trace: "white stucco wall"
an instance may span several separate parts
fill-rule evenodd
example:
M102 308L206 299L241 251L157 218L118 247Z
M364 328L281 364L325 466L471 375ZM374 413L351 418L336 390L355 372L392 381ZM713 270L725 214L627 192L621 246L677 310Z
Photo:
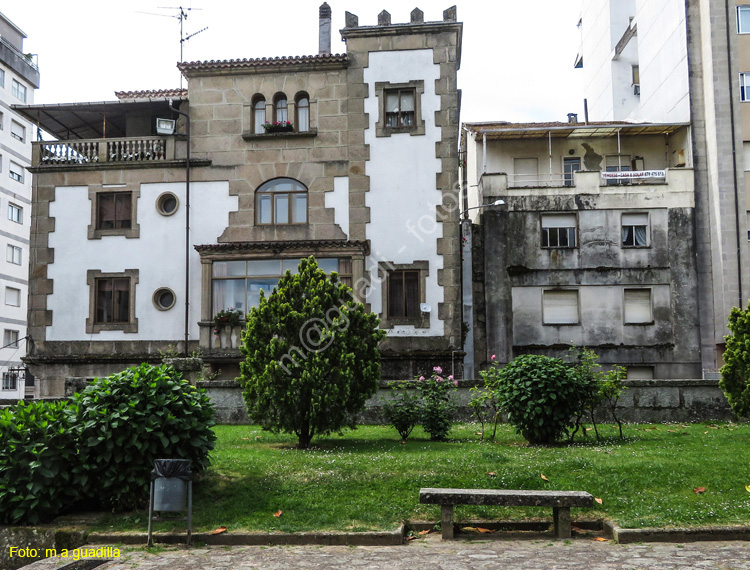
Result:
M334 177L334 191L326 193L324 197L325 201L325 208L334 208L334 223L338 225L348 238L349 236L349 181L348 177Z
M434 63L432 49L382 52L369 53L369 67L364 70L364 79L369 87L369 96L365 101L365 112L369 114L369 126L365 133L365 142L370 147L370 158L367 164L367 173L370 178L370 189L366 196L366 204L370 209L370 220L366 228L367 236L371 241L372 253L366 261L372 283L367 299L375 313L382 313L382 284L377 272L378 261L387 261L396 264L407 264L422 260L429 261L429 274L426 280L426 301L432 308L429 328L415 328L411 326L396 326L387 333L393 336L443 336L445 324L437 318L438 306L444 299L443 291L437 282L437 273L443 266L442 257L437 255L437 239L443 236L442 223L436 222L436 207L442 203L442 193L436 187L436 175L440 172L441 164L435 155L435 143L440 141L440 130L435 124L434 113L440 109L440 98L435 93L435 82L440 76L439 65ZM424 80L424 92L421 97L421 117L425 124L425 136L413 136L408 133L393 134L388 137L377 137L375 127L379 117L379 103L375 88L375 82L405 83L416 80Z
M122 236L107 236L89 241L87 234L91 206L87 186L56 187L56 200L50 203L50 216L55 219L55 231L49 235L49 246L54 249L57 262L48 265L48 277L53 280L54 293L47 297L48 309L52 311L52 324L47 330L47 340L177 340L184 339L185 268L185 183L141 184L137 207L137 222L140 227L140 238L128 239ZM199 255L191 245L215 243L228 224L228 213L237 209L237 197L228 195L228 182L198 182L191 184L190 310L190 338L197 341L201 299L201 276ZM139 280L136 286L135 315L138 320L138 332L106 331L88 335L85 326L89 311L89 290L86 279L88 269L97 269L103 272L121 272L127 269L139 269ZM176 303L170 310L160 311L153 305L152 298L154 291L161 287L168 287L176 293ZM163 216L156 209L156 199L166 190L179 197L179 208L172 216Z

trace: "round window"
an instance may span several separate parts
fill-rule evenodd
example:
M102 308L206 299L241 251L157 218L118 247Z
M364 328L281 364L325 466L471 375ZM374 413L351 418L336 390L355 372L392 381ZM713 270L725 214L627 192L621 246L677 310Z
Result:
M171 215L177 210L179 203L178 199L176 195L170 192L165 192L158 197L157 202L157 208L160 214L167 216Z
M166 311L170 309L174 306L176 299L174 292L168 288L160 288L155 291L153 298L154 305L160 310Z

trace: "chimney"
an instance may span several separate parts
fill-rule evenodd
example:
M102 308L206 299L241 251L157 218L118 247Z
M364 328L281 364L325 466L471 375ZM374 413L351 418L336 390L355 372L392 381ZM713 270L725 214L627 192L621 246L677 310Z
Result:
M331 55L331 7L325 2L319 7L319 55Z
M577 113L568 113L567 115L568 119L568 123L578 123L578 117Z

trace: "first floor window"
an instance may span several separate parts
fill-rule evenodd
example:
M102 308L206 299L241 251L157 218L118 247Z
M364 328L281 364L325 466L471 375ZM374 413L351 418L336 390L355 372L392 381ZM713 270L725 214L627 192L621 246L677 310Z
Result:
M26 103L27 97L27 87L14 79L12 81L12 92L13 96L20 100L24 103Z
M2 390L16 390L18 382L18 372L3 372L2 379Z
M388 276L388 311L387 313L389 318L407 318L420 316L420 276L418 270L398 270L391 272Z
M97 194L97 222L96 226L98 230L117 229L127 229L131 228L132 220L132 194L129 192L102 192Z
M542 228L541 243L542 248L576 248L576 231L577 223L576 214L542 214L541 221Z
M577 324L580 322L579 309L579 294L577 290L548 290L543 292L542 304L543 306L543 324Z
M624 289L624 323L629 324L647 324L653 322L651 291L650 289Z
M9 329L5 329L3 339L3 348L18 348L19 335L19 331Z
M648 247L648 235L649 221L647 213L623 213L621 218L622 232L622 247Z
M415 125L415 90L411 88L406 89L385 90L385 109L386 127L392 128L411 127Z
M7 246L7 255L6 259L8 263L18 265L22 265L22 250L20 247L9 244Z
M13 306L20 307L21 303L21 293L20 289L11 287L6 287L5 292L5 304L9 306Z
M264 225L269 224L302 224L307 223L307 189L302 183L290 178L278 178L267 182L260 186L256 192L256 223Z
M23 223L23 208L11 203L8 209L8 219L17 223Z
M293 274L297 273L301 258L281 259L214 261L212 265L212 299L213 315L224 309L236 309L246 313L250 308L258 306L261 292L267 298L287 270ZM326 273L338 272L340 280L345 284L351 286L351 259L317 258L318 266Z
M99 324L114 323L128 323L130 319L130 278L101 278L96 280L95 307L95 323Z

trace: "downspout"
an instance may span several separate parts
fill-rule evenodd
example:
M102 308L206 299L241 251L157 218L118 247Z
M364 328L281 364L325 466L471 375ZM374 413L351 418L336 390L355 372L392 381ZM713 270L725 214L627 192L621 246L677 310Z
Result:
M483 169L482 173L486 175L487 169L487 140L486 133L487 132L483 133Z
M549 181L552 185L553 169L552 145L551 135L551 131L548 131L548 141L549 163Z
M185 298L184 321L184 356L188 357L189 327L189 322L190 277L189 264L190 242L190 141L190 118L189 114L181 111L173 106L173 102L170 98L169 106L172 110L180 115L185 117L186 121L186 204L185 208L186 212L185 219Z
M742 241L740 230L740 210L739 193L737 171L737 159L736 134L734 108L734 94L732 74L732 57L731 48L730 19L730 0L726 0L725 7L727 52L729 82L728 80L730 114L733 174L735 211L735 222L737 247L739 302L738 308L743 309L743 292L741 255Z

